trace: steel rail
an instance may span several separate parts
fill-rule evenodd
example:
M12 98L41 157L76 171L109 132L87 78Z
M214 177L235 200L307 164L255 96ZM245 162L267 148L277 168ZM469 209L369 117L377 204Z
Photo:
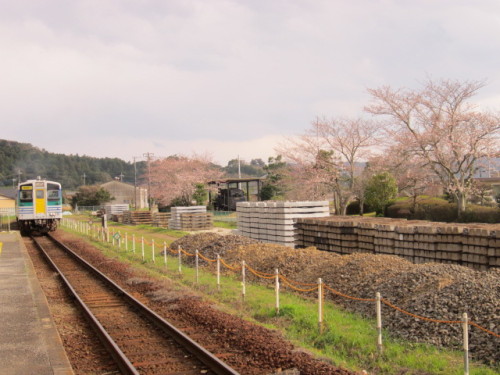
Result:
M105 275L62 243L49 234L48 237L89 270L114 289L116 293L122 296L132 305L136 308L154 324L206 365L209 369L219 375L239 375L239 373L200 345L148 307L133 297L112 280Z
M97 334L100 340L116 362L123 375L140 375L137 369L132 364L107 332L75 290L69 281L50 257L40 243L31 235L32 240L52 267L57 273L60 278L78 304L84 314L85 317Z

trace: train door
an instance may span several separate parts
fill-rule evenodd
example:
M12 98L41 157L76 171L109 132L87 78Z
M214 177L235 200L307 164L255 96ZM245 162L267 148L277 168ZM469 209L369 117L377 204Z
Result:
M46 212L46 208L45 189L43 188L38 188L37 186L35 193L35 213L38 214L45 214Z

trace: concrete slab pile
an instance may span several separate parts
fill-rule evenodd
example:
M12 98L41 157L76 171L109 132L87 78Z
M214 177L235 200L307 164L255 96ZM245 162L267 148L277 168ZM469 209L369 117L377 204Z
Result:
M213 222L212 215L206 211L206 206L188 206L186 207L171 207L171 217L169 221L169 229L194 231L196 230L211 229L213 226Z
M264 202L239 202L237 205L237 216L238 234L261 241L262 242L279 244L290 247L295 247L295 223L298 218L324 217L329 215L329 205L328 201L313 201L281 202L268 201Z
M321 250L332 251L342 254L349 254L355 252L398 255L415 263L437 262L444 263L461 264L477 269L484 270L495 267L500 267L500 225L482 224L454 224L379 218L331 217L324 219L313 219L303 218L297 219L296 240L297 247L315 246Z

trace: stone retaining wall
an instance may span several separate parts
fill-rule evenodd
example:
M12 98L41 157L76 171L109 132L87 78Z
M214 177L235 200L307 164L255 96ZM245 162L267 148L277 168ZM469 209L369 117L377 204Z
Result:
M357 252L380 254L390 254L400 256L416 263L434 262L459 264L482 270L500 266L500 224L455 224L380 218L344 217L336 216L322 219L298 218L296 224L295 243L297 247L314 246L321 250L331 251L342 254L349 254Z

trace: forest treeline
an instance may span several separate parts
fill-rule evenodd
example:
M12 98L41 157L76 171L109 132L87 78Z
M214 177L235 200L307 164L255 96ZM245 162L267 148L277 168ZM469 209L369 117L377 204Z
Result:
M71 155L52 153L27 143L22 143L0 139L0 186L10 186L17 185L19 179L23 181L30 179L35 179L39 177L60 182L64 189L75 189L83 185L89 185L100 184L115 179L120 179L124 182L134 184L134 179L143 184L147 174L147 161L137 161L134 169L134 163L125 161L118 158L99 158L87 156ZM265 174L263 167L265 163L260 159L255 159L248 163L242 160L240 164L240 170L242 177L259 177ZM227 177L238 177L238 159L233 159L224 167L216 165Z
M98 158L87 156L56 154L33 146L31 144L5 140L0 140L0 184L4 186L11 186L17 183L19 179L23 181L40 177L46 179L57 181L61 183L64 189L75 189L83 184L92 185L106 182L116 178L121 178L123 182L134 183L135 174L134 169L134 163L124 161L118 158ZM137 177L144 175L147 167L145 161L136 162Z

